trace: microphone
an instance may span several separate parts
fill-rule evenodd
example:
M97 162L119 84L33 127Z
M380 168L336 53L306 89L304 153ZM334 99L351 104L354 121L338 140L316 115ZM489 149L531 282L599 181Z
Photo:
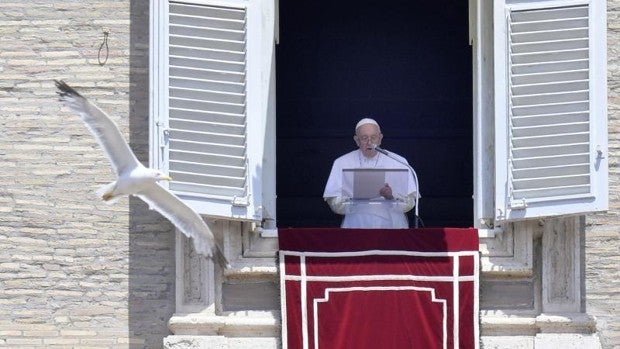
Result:
M414 227L418 229L419 206L418 208L419 201L420 191L418 179L417 175L414 169L408 163L401 160L394 156L386 150L377 145L373 143L367 149L371 149L381 153L396 161L401 164L405 166L410 170L412 174L414 179L417 192L415 198L415 218Z
M371 144L369 148L367 149L371 149L381 153L391 158L392 158L385 149L382 148L375 144ZM397 160L400 164L401 162Z

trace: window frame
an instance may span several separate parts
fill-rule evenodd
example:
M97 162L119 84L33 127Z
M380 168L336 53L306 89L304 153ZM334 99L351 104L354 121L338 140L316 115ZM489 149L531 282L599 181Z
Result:
M474 226L481 229L494 229L504 221L601 211L608 208L606 62L606 2L598 0L588 1L581 0L493 1L470 0L470 38L474 53L472 65L473 80L474 194ZM594 202L589 203L581 201L552 202L544 208L523 210L517 214L505 216L498 215L498 210L505 202L505 192L499 184L506 174L502 160L508 139L502 136L505 129L501 116L501 100L496 89L506 68L501 58L504 33L497 18L502 18L505 7L574 5L586 3L590 5L592 65L590 87L592 109L591 128L594 151L601 153L593 186ZM247 8L248 31L247 92L248 152L248 170L249 204L237 212L231 203L219 203L220 208L215 211L210 203L182 197L201 214L238 220L269 221L269 226L275 228L276 197L275 148L275 41L277 37L277 1L243 0L191 0L185 2L223 6L242 6ZM168 55L166 41L169 32L166 20L168 0L151 0L150 111L150 165L167 171L168 167L165 149L167 121L166 63L161 60ZM255 52L255 59L250 59L250 52Z

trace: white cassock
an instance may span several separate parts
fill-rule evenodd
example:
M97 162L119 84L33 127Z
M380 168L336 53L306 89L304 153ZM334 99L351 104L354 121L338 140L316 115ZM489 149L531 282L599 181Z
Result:
M383 154L378 153L372 158L366 158L359 149L341 156L334 161L323 195L333 212L345 215L341 227L345 228L408 228L408 222L405 213L415 205L415 197L418 191L412 174L406 166ZM343 170L352 168L399 168L406 169L409 177L407 183L407 195L403 197L398 197L393 200L374 200L370 202L361 202L350 201L351 198L343 196L342 190ZM392 152L391 155L406 163L406 159Z

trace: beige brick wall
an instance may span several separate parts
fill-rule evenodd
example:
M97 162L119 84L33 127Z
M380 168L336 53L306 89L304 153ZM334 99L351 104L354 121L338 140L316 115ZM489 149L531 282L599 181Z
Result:
M0 2L0 181L0 347L19 348L129 348L158 348L168 333L167 321L174 309L174 267L173 236L169 223L145 207L141 201L124 199L113 206L101 204L93 193L99 186L113 179L113 175L101 150L76 116L61 106L56 97L52 79L64 79L97 102L114 117L142 159L147 161L148 118L148 1L4 1ZM98 50L103 40L103 29L109 29L109 56L105 65L98 65Z
M620 0L609 0L608 5L608 87L609 91L608 104L609 163L610 161L609 177L610 210L605 214L594 215L587 217L586 242L586 310L591 314L597 317L597 326L604 348L620 348L620 172L619 164L620 146Z

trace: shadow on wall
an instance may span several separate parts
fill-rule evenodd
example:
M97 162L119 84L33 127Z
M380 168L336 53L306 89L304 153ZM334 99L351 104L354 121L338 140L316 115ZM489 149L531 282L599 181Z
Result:
M137 198L131 197L129 203L130 207L129 236L128 324L131 337L130 348L162 348L163 338L170 334L167 324L175 309L175 263L174 246L175 236L172 224L156 212L150 210L144 202ZM141 163L148 165L149 159L149 23L149 1L131 0L130 21L130 106L129 114L130 144Z

